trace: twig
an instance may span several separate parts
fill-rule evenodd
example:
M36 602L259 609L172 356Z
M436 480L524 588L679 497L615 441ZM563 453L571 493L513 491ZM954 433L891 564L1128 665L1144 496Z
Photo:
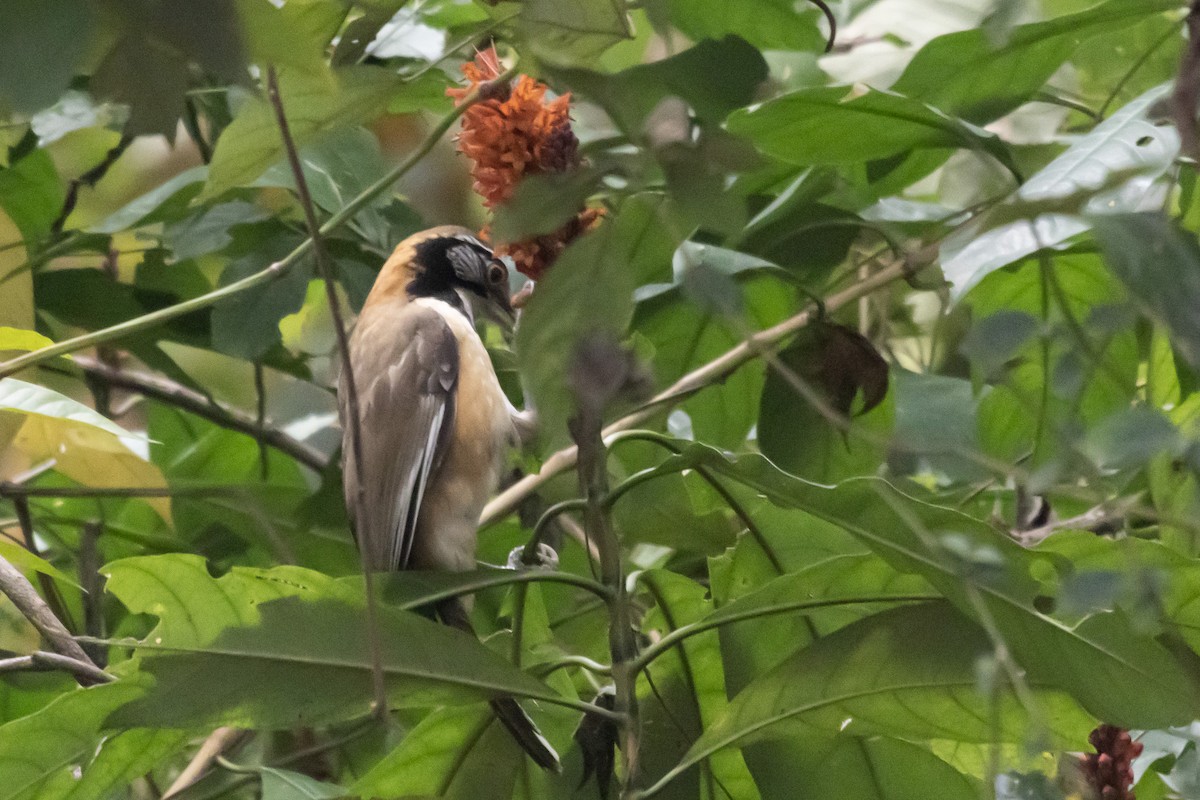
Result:
M1022 545L1028 547L1038 544L1054 533L1065 530L1081 530L1100 532L1110 527L1113 523L1124 520L1139 501L1138 496L1095 507L1077 516L1051 523L1025 531L1014 531L1012 535Z
M52 223L50 230L53 237L62 233L66 221L76 205L80 189L84 186L93 187L100 181L133 141L133 137L123 135L115 146L109 150L97 165L69 182L63 206L58 215Z
M321 277L334 326L343 373L349 411L348 429L355 472L356 497L345 499L357 507L356 519L366 519L365 491L366 484L362 470L363 460L360 405L346 330L332 268L329 264L315 210L296 147L291 135L278 85L275 67L271 64L268 68L267 80L268 96L274 111L305 219L315 258ZM381 719L387 714L387 698L373 576L365 548L359 548L365 586L368 635L376 710Z
M53 652L39 651L32 654L4 659L0 659L0 673L31 670L48 669L67 671L79 678L81 683L92 684L111 682L117 679L92 664Z
M114 340L156 327L168 321L211 306L218 302L278 279L308 253L313 244L310 237L282 259L247 277L205 294L106 328L62 341L0 363L0 378L7 377L21 370L59 356ZM321 226L320 233L326 235L340 227L412 169L430 152L466 110L480 100L479 86L465 96L464 101L445 115L410 156L360 193ZM515 71L509 70L496 80L507 80Z
M76 356L71 360L89 377L163 403L175 406L220 426L249 436L284 453L315 472L322 472L328 461L323 453L307 444L288 435L282 431L259 424L253 416L240 410L219 405L202 394L162 376L112 367L90 356Z
M720 356L683 376L640 408L605 427L602 432L606 442L617 433L634 428L700 390L723 379L745 363L810 324L819 316L814 305L775 326L762 331L733 347ZM573 446L556 452L546 459L539 471L526 476L498 495L482 511L480 527L493 524L516 509L523 500L555 477L575 466L578 456L578 449ZM900 278L907 276L932 259L931 254L914 258L892 264L829 298L823 303L827 312L832 312Z
M1194 159L1200 160L1200 143L1197 132L1197 102L1200 97L1200 0L1193 0L1185 22L1188 32L1188 43L1181 60L1174 90L1172 94L1172 104L1176 123L1182 142L1182 152Z
M39 595L26 577L6 559L0 556L0 589L35 627L56 653L98 669L87 654ZM76 679L82 685L91 685L100 682L93 677L87 677L76 673Z
M199 780L208 770L214 761L245 732L233 727L224 726L216 729L208 736L192 759L164 794L162 800L166 800L178 794Z

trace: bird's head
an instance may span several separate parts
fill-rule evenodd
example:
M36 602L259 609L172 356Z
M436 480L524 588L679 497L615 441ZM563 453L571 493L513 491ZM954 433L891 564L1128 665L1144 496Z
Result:
M441 226L412 235L399 244L382 269L365 304L400 298L410 300L425 297L443 300L467 312L471 301L481 302L487 310L499 312L511 321L513 313L509 298L508 269L469 229L456 226Z

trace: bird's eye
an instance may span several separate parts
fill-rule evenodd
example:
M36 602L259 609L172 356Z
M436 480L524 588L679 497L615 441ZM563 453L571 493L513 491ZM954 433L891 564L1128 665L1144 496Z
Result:
M487 276L490 284L499 284L506 280L507 276L507 271L504 265L498 262L493 262L489 267Z

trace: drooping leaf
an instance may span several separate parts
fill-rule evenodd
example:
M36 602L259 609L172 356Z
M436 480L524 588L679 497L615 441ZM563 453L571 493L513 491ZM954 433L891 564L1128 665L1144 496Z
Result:
M333 800L344 797L348 794L344 788L330 783L316 780L306 775L292 771L267 767L262 767L259 772L262 786L262 800Z
M1160 213L1102 215L1092 217L1091 222L1108 266L1151 315L1167 327L1177 350L1195 367L1200 368L1200 320L1194 312L1200 302L1200 248L1194 234L1184 231Z
M869 341L856 332L837 324L823 324L805 329L768 370L759 406L759 442L762 452L785 469L818 480L833 480L873 468L884 450L882 443L890 426L890 408L880 409L883 413L871 416L870 412L885 401L889 384L888 367ZM837 418L846 421L859 416L875 441L861 441L837 423Z
M722 0L670 0L671 19L681 30L695 40L718 39L731 34L739 36L760 49L811 51L817 53L824 49L827 37L818 27L819 12L816 7L798 12L793 4L779 0L745 0L735 3L729 3Z

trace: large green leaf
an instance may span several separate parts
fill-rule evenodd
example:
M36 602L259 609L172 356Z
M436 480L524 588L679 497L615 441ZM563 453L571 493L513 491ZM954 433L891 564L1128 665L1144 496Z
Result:
M1085 11L1015 28L1002 44L995 42L992 32L979 28L953 33L933 39L918 52L892 88L896 92L922 100L948 113L979 124L989 122L1011 111L1032 97L1085 40L1100 34L1125 28L1148 16L1179 8L1177 0L1109 0Z
M400 89L401 82L391 72L369 67L347 67L336 72L334 82L294 72L280 74L280 93L292 136L298 144L306 143L331 128L364 122L381 113L388 99ZM273 109L265 99L253 98L246 102L218 140L205 186L197 200L209 200L232 188L250 184L274 163L283 157L283 145Z
M751 684L734 699L720 719L706 729L683 763L693 762L727 746L748 744L756 738L817 732L858 734L885 734L918 739L947 738L967 742L1024 741L1041 733L1053 733L1060 746L1079 746L1094 723L1067 695L1039 691L1034 708L1024 708L1010 692L994 699L980 688L978 661L990 654L993 646L983 631L944 601L885 611L853 624L805 648ZM1049 726L1046 731L1037 731L1030 723Z
M126 680L114 683L68 691L39 711L0 726L0 772L5 779L0 786L0 800L32 800L38 798L65 797L75 783L74 767L86 761L95 748L103 722L112 711L142 694L144 685Z
M688 464L702 464L763 493L774 503L807 511L845 528L900 570L920 574L963 611L996 628L1033 681L1068 693L1093 715L1130 727L1157 727L1196 715L1200 700L1192 673L1167 648L1139 629L1119 609L1088 614L1044 613L1038 609L1055 606L1055 574L1066 568L1062 561L1026 550L1006 536L964 514L904 495L885 481L873 478L850 479L835 487L811 483L782 472L760 455L752 454L732 458L702 445L693 445L680 458ZM1103 681L1083 680L1083 675L1104 675ZM679 469L668 459L663 469Z
M993 135L918 101L890 92L858 86L854 87L822 87L800 90L732 114L725 124L729 131L749 139L766 154L795 165L853 164L882 159L920 149L963 148L989 154L1006 165L1012 162L1003 143Z

